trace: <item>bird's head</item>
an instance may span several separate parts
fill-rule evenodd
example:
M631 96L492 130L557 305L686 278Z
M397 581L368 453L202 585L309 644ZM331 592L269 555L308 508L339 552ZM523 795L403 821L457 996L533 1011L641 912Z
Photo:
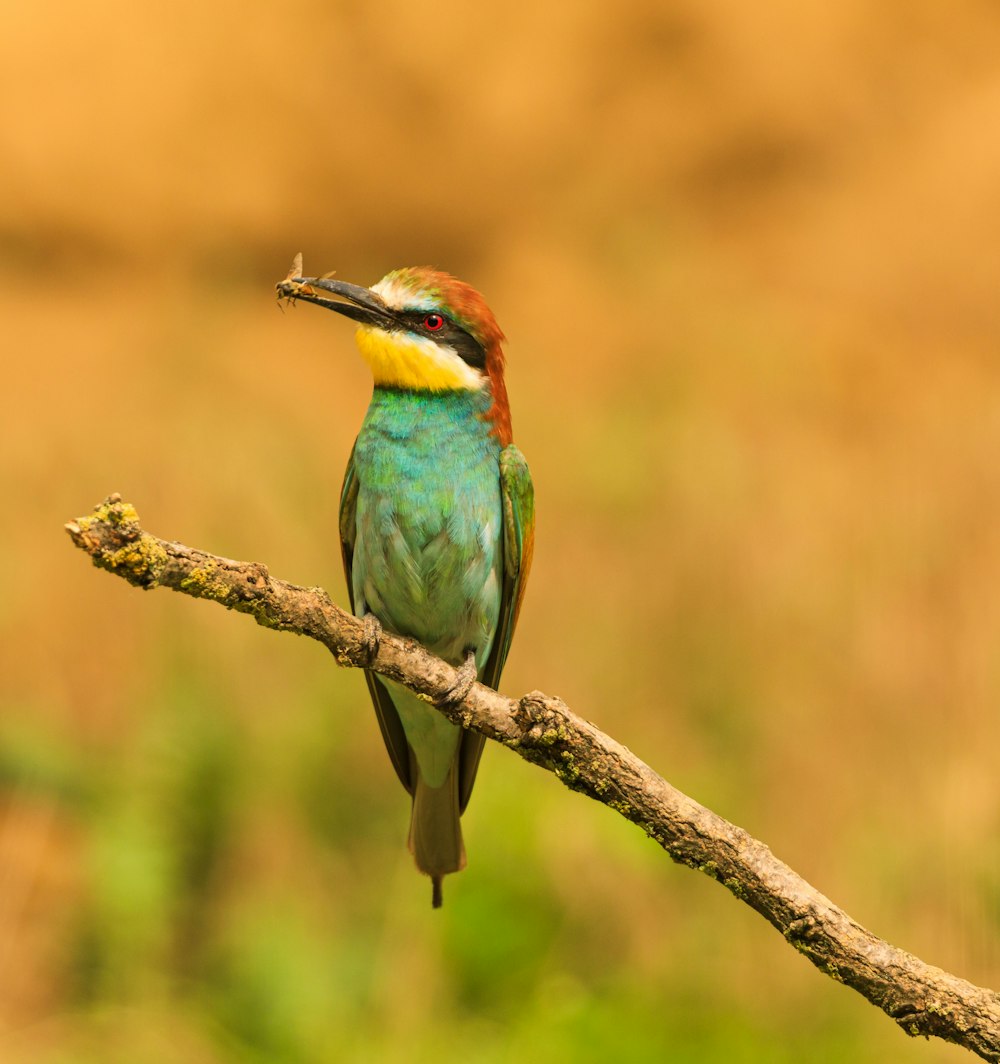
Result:
M357 322L356 343L372 370L376 386L426 392L471 391L489 390L492 401L489 415L503 444L510 442L510 419L504 380L503 334L483 297L469 285L431 267L412 267L393 270L369 289L330 278L289 277L277 286L280 296L312 302L335 311ZM301 272L301 263L297 258L293 272ZM332 299L318 293L329 293L339 298Z

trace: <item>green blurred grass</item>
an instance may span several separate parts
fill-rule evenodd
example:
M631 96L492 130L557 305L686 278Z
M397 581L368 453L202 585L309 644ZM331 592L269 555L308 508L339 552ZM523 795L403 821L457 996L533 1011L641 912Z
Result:
M826 1060L871 1059L896 1053L898 1036L883 1022L859 1025L855 997L835 985L804 1003L798 977L819 980L800 960L703 881L666 863L651 843L631 836L615 818L550 795L550 786L496 751L491 758L467 826L474 859L463 881L451 883L442 919L429 922L425 894L399 849L403 804L393 790L351 774L351 763L330 723L331 700L297 706L307 723L291 723L270 755L254 749L233 728L193 708L212 704L222 714L217 685L190 678L148 709L126 766L117 756L80 762L48 741L5 743L7 786L61 796L59 810L82 831L86 887L62 944L64 1045L36 1057L45 1061L216 1060L282 1062L462 1059L477 1061L647 1059Z

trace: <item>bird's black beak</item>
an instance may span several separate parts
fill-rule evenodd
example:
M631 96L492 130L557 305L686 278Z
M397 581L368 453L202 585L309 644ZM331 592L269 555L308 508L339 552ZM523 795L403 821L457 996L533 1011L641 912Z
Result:
M386 328L393 324L393 315L379 296L367 288L328 278L313 278L290 276L276 285L279 298L307 301L335 311L362 324ZM332 293L340 298L336 301L317 294L316 289Z

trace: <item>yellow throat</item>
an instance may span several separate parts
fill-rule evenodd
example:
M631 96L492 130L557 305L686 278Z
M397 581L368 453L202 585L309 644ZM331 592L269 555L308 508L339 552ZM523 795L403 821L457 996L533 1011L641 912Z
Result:
M372 326L362 325L357 328L355 339L362 355L371 368L376 386L421 391L479 390L485 382L484 376L463 360L453 348L411 333L386 331Z

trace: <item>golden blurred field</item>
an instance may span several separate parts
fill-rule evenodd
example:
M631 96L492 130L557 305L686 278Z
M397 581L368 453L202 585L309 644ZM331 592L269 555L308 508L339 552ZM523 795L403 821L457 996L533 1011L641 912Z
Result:
M540 523L532 582L503 688L557 692L693 796L748 829L877 934L979 984L1000 985L1000 136L1000 14L992 3L644 2L563 6L179 4L63 3L0 9L0 290L5 346L0 462L4 537L0 573L0 1043L10 1064L512 1061L940 1062L967 1059L958 1048L908 1040L872 1007L816 972L755 915L706 879L674 866L632 827L500 749L490 749L465 824L470 863L435 914L405 851L406 801L386 759L360 675L338 671L320 649L164 591L144 596L88 566L60 527L116 489L136 505L148 529L218 553L267 562L274 574L345 597L335 533L340 476L371 387L346 324L309 306L280 312L272 288L300 248L308 271L368 284L396 265L435 263L481 288L507 333L515 435L533 467Z

